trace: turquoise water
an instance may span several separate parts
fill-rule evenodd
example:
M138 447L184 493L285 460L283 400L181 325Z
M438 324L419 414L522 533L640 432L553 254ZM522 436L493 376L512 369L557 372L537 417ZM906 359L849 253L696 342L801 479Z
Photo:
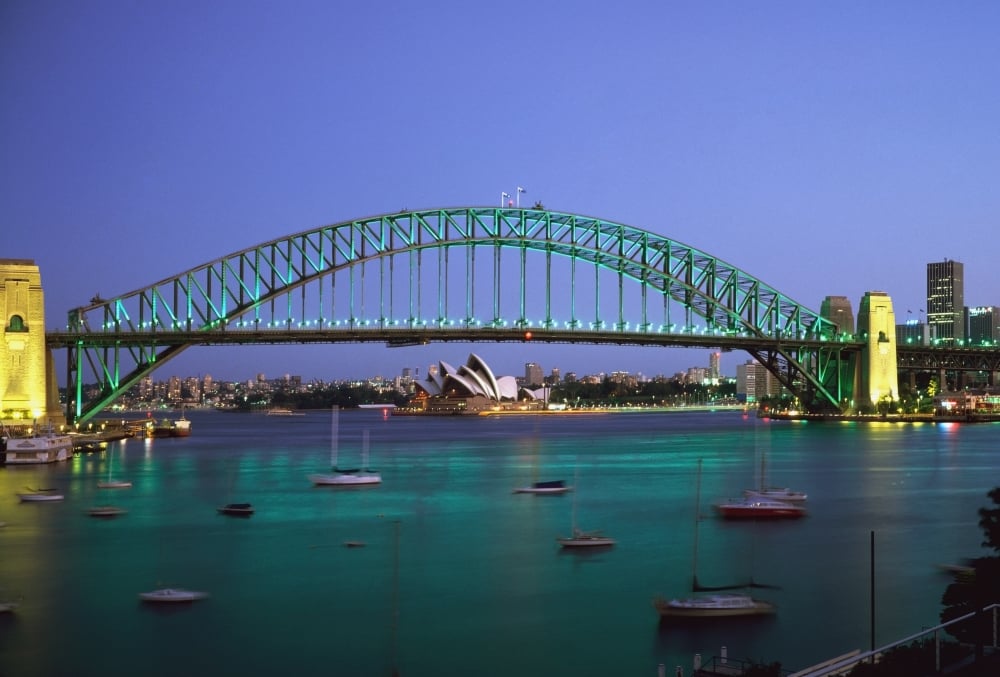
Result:
M270 674L405 675L655 675L657 664L690 666L695 653L774 661L794 670L856 648L870 648L870 532L875 531L876 644L888 643L937 623L946 579L934 565L981 553L977 511L1000 480L996 425L883 425L764 422L735 413L664 413L502 418L384 418L379 411L342 411L339 418L341 464L359 463L363 430L370 433L371 461L383 474L383 485L360 489L313 488L305 476L329 468L330 416L326 411L288 418L192 411L193 436L180 439L128 440L57 466L0 468L0 596L22 598L17 613L0 618L0 675ZM651 604L655 594L684 595L691 583L698 459L702 459L698 575L709 586L751 578L782 587L756 593L780 605L775 618L662 626ZM809 517L782 523L726 523L712 515L711 504L756 483L761 453L766 453L769 482L809 492ZM570 531L574 500L580 528L602 530L619 540L615 549L588 553L559 551L554 539ZM166 585L208 591L210 598L168 610L138 603L137 593ZM577 483L577 492L561 496L514 495L512 488L547 478ZM60 486L67 500L56 504L20 504L14 494L24 486ZM214 508L228 502L252 502L258 512L249 519L221 516ZM85 510L111 502L130 511L112 521L90 518ZM99 490L111 460L115 475L133 480L132 490ZM365 541L366 548L345 548L346 540Z

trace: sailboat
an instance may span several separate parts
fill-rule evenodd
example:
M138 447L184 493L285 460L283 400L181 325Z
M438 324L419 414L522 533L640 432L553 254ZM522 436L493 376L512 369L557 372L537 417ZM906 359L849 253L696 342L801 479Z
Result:
M609 547L615 545L616 541L609 537L605 536L599 531L584 531L579 529L577 525L577 494L574 494L572 512L572 519L571 536L567 537L560 537L556 539L562 548ZM579 484L577 470L577 476L575 484Z
M768 486L766 478L766 451L762 451L759 484L757 488L744 490L744 496L749 499L761 499L781 501L787 503L799 503L807 500L807 494L784 487Z
M98 488L107 489L132 488L132 481L114 479L112 474L113 458L113 453L109 449L108 454L108 476L107 480L98 482Z
M697 575L698 531L700 520L700 490L702 462L699 458L694 529L694 542L692 562L692 592L709 592L713 594L697 595L692 597L667 599L659 596L654 598L653 605L662 618L710 618L765 615L776 613L776 606L770 602L758 599L744 593L726 593L721 591L744 587L770 587L751 582L744 586L732 586L706 587L699 584Z
M331 473L318 473L309 475L310 481L317 486L354 486L380 484L382 480L379 472L368 467L368 431L364 430L363 441L363 467L354 469L341 469L337 467L338 453L338 442L339 408L335 404L332 409L331 430Z

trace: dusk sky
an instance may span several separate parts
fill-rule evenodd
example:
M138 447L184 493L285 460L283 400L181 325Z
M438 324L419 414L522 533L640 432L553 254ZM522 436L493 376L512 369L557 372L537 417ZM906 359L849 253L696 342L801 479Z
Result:
M893 298L897 320L918 319L926 299L926 263L952 258L965 264L965 305L1000 305L996 247L1000 195L1000 2L668 2L345 2L4 0L0 16L0 258L33 258L41 268L48 327L62 327L71 307L136 290L237 250L305 229L403 209L496 205L502 192L526 188L522 201L651 230L719 257L816 311L826 295L848 296L855 308L866 291L885 291ZM502 374L522 374L526 360L582 374L623 369L651 376L709 364L706 350L439 343L392 350L382 345L194 348L153 374L155 379L209 373L219 380L297 374L309 379L389 375L442 360L458 365L474 350ZM722 372L731 376L746 354L725 353Z

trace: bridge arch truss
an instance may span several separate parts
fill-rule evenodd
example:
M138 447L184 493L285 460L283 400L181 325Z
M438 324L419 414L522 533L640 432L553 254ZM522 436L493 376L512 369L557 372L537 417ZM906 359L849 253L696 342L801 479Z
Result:
M835 325L751 275L707 253L647 230L586 216L535 209L464 207L384 214L306 230L237 251L142 288L109 299L93 298L90 304L70 310L66 330L46 335L50 348L68 348L69 420L86 420L156 368L193 344L377 341L393 345L444 340L523 340L530 331L532 340L621 344L714 346L744 349L767 366L788 388L806 400L836 407L842 396L837 365L844 353L860 349L851 336L837 336ZM97 394L85 397L85 385L97 386Z

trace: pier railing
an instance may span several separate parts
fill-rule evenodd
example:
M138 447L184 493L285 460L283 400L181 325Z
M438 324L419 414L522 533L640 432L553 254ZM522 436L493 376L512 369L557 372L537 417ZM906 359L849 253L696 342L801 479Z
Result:
M832 663L828 661L813 667L795 673L789 677L825 677L833 675L847 675L860 663L877 663L889 652L895 649L924 642L933 647L933 658L927 656L928 665L922 667L939 674L942 669L942 661L947 659L949 668L968 660L976 660L978 652L975 647L965 644L958 645L960 650L957 654L944 657L942 653L950 653L941 643L946 629L959 624L981 622L985 614L990 614L992 623L991 646L994 654L998 647L998 616L1000 616L1000 603L994 603L978 611L972 612L935 626L873 650L854 654Z

